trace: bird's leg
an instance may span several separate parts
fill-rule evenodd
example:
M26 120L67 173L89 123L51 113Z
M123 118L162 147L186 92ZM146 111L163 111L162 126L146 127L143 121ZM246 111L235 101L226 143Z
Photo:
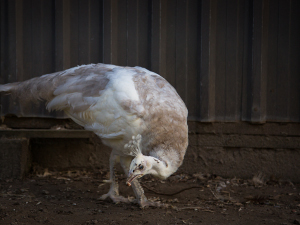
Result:
M151 206L157 207L161 207L164 206L164 205L158 202L152 202L148 200L147 199L144 193L144 191L138 180L137 179L133 181L132 181L131 185L133 190L136 197L136 202L143 208ZM132 158L133 157L120 157L120 162L123 169L126 175L128 176L130 165Z
M121 202L129 203L130 201L122 196L119 195L119 186L115 176L114 166L116 161L117 156L112 152L110 156L110 179L103 182L111 183L110 184L110 189L108 193L101 196L100 199L100 200L104 200L108 197L109 197L113 200L112 201L116 203Z

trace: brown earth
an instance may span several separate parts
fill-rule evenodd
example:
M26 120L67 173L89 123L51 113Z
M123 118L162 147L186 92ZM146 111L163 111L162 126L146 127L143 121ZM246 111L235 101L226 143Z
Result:
M9 224L13 225L22 224L84 225L97 224L279 224L300 224L300 185L273 179L265 179L261 173L251 180L233 179L225 179L215 175L191 174L176 174L164 181L156 180L149 176L145 176L142 180L146 195L150 199L163 202L170 206L166 208L153 208L141 209L138 205L121 203L116 204L109 200L101 201L97 198L108 191L108 184L102 183L102 179L107 179L108 173L102 170L93 171L73 170L62 172L47 171L37 167L30 176L22 180L1 180L0 185L0 224ZM118 175L120 184L120 191L123 196L133 196L132 191L130 187L125 186L125 179L124 175Z

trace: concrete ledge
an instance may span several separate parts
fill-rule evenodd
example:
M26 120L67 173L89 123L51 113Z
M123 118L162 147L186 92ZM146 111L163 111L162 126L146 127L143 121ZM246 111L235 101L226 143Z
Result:
M262 173L267 177L273 176L279 179L288 180L295 182L300 182L300 123L288 123L282 124L278 123L256 124L252 124L243 122L237 123L211 123L189 122L189 145L183 165L180 167L178 172L196 173L200 172L214 174L226 177L251 178L254 174ZM29 159L33 162L45 167L62 170L72 167L84 167L95 168L100 167L108 169L109 157L111 149L103 145L98 137L91 132L83 130L78 130L64 129L60 130L50 129L11 129L7 126L4 130L0 130L0 137L2 137L0 144L0 178L21 177L25 174ZM43 120L42 125L45 127L47 123ZM10 123L18 125L11 120ZM71 123L67 126L73 126Z
M261 172L266 178L273 177L284 180L288 180L299 183L300 181L300 151L293 149L252 148L235 148L213 147L204 146L200 147L196 147L190 145L186 154L184 162L180 170L183 172L196 173L200 172L206 174L206 173L219 175L223 177L228 177L230 178L235 177L248 179Z
M188 123L189 129L189 133L194 134L228 134L251 135L274 136L289 136L293 137L296 136L300 137L300 123L277 123L273 122L262 124L253 124L246 122L226 122L228 123L222 122L223 123L217 122L211 123L195 122L189 121Z
M31 139L32 162L47 168L61 170L78 167L79 168L102 168L109 169L109 157L111 152L110 148L102 144L100 139L96 136L93 138L79 138L70 138L66 139L62 138L37 138Z
M200 172L205 173L211 173L226 177L250 178L259 173L263 173L267 178L271 176L285 180L290 180L294 182L300 182L300 123L271 123L256 125L244 122L240 123L209 123L189 122L189 145L185 159L180 171L192 173Z
M0 137L11 138L90 138L94 136L95 135L93 132L84 130L59 130L39 129L7 129L5 130L0 130Z
M277 148L292 149L300 149L300 137L270 136L252 135L230 134L223 134L219 135L205 134L200 135L200 134L196 135L190 134L189 137L189 144L196 147L197 145L198 147L205 146L217 147L240 148L257 148L259 149L268 148L279 149Z
M15 138L11 139L1 138L0 141L0 179L13 178L22 178L26 175L30 168L30 161L29 140L25 138Z

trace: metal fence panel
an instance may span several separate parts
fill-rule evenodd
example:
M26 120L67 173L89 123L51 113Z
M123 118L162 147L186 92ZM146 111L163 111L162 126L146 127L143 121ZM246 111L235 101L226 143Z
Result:
M295 0L167 0L4 0L0 2L1 61L0 74L0 83L20 81L45 74L66 69L77 65L102 62L126 66L141 66L156 72L166 78L177 90L189 109L189 119L206 122L221 121L227 122L246 121L261 123L268 121L289 122L300 122L300 44L300 1ZM30 105L25 108L5 96L1 96L1 115L12 114L20 116L32 116L60 118L64 116L61 112L46 112L43 102L39 105Z

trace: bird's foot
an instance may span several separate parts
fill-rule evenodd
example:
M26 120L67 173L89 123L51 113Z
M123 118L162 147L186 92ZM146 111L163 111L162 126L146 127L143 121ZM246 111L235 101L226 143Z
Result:
M113 183L112 182L112 180L103 180L101 184L99 184L98 188L99 188L104 185L109 184Z
M110 191L106 194L102 195L99 199L100 200L104 200L108 198L110 198L115 204L116 202L116 204L121 202L126 203L130 203L133 201L129 198L126 198L117 194L113 192Z
M167 208L170 206L167 204L163 204L165 203L151 201L147 200L142 200L144 201L140 201L137 203L141 206L140 207L144 209L145 208L153 207L158 208Z
M134 198L133 203L135 203L139 204L142 209L151 207L160 208L169 208L169 205L167 204L161 203L160 201L156 201L148 200L145 196L144 198L137 200L139 199L135 199Z

